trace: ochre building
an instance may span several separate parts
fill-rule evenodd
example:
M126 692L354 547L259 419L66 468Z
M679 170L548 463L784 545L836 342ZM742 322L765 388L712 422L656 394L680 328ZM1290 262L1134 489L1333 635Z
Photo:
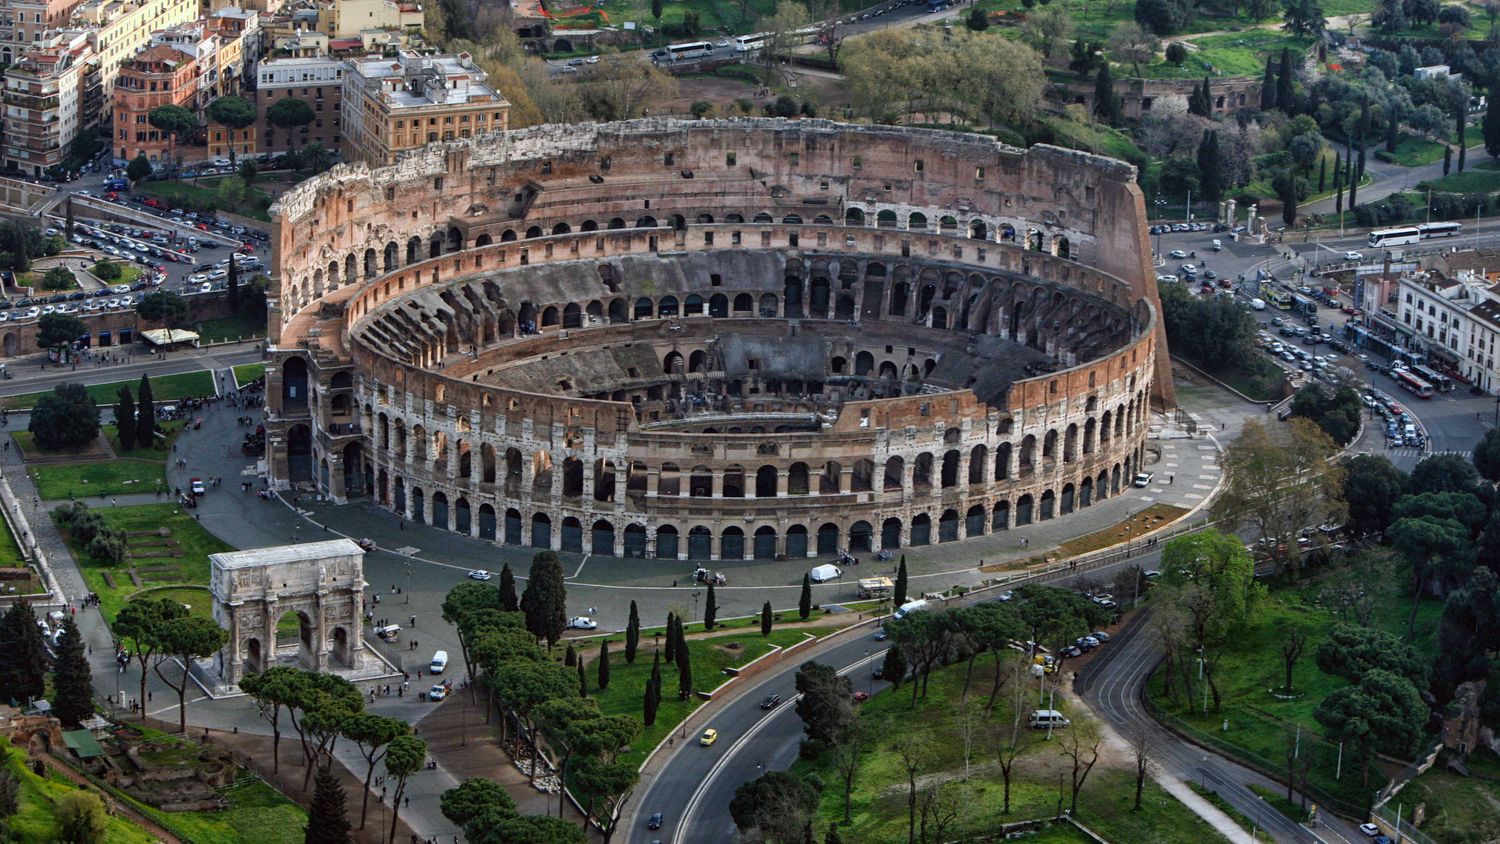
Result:
M824 122L643 120L616 124L542 127L429 145L382 169L345 164L286 193L274 209L274 280L267 390L270 472L277 486L318 490L339 501L369 497L410 519L494 542L607 555L684 559L796 558L952 541L1067 515L1127 488L1142 459L1151 405L1173 401L1136 170L1121 162L1043 145L1021 151L981 136Z

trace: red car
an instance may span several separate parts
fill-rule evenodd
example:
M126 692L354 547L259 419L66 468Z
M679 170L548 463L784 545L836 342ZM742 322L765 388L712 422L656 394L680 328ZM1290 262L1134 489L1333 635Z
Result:
M119 201L119 194L116 192L111 191L111 192L106 193L104 198L109 201Z
M157 208L162 208L161 204L158 199L152 198L147 198L142 204L150 207Z
M866 691L857 691L853 693L853 700L856 702L863 702L868 700L870 696Z

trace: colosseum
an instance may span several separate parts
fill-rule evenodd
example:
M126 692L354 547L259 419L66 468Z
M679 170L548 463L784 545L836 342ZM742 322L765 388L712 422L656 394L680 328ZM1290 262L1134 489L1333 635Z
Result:
M1020 150L981 136L817 121L652 119L603 125L549 126L431 145L387 168L343 165L288 192L274 209L274 277L267 385L268 468L276 486L316 491L340 502L367 497L411 520L494 542L604 555L698 560L777 559L876 551L952 541L1066 515L1122 491L1141 462L1151 406L1171 405L1171 383L1135 169L1120 162L1045 145Z

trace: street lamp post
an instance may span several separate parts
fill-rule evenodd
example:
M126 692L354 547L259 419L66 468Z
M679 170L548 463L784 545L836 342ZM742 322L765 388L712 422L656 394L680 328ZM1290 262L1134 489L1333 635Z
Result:
M404 560L405 580L406 581L404 589L405 595L405 603L409 604L410 600L410 588L411 566L410 559Z
M697 604L700 592L695 590L692 594L693 602L693 612L692 621L697 622Z

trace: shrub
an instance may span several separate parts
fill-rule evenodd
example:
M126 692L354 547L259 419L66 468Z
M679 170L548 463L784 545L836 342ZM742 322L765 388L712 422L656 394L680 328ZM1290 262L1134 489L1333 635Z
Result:
M99 278L106 281L114 281L121 277L123 270L119 264L107 260L103 260L95 264L92 271Z

